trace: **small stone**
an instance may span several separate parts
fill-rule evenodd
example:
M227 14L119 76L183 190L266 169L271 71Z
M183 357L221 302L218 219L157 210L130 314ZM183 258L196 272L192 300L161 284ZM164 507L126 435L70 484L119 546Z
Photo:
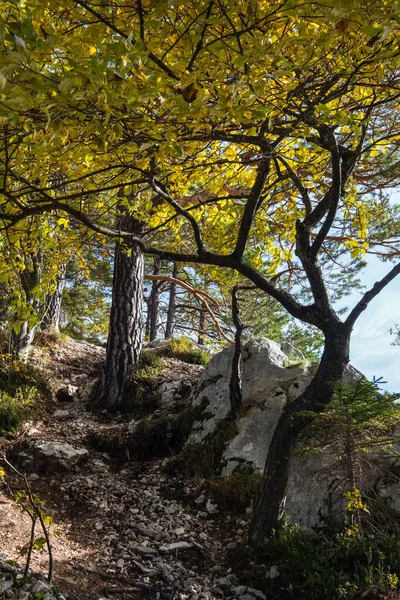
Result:
M194 550L200 553L204 552L203 551L203 547L199 544L192 542L180 541L182 542L176 542L168 545L160 546L159 549L160 554L177 554L180 552L184 552L190 550Z
M54 411L53 416L55 419L62 421L67 420L72 417L71 416L70 412L67 410L57 409L58 410Z
M211 500L209 499L207 502L206 507L207 513L210 515L214 515L219 514L219 510L216 504L213 504Z
M138 529L139 533L144 536L147 537L154 539L158 537L159 536L158 532L153 529L149 527L143 526L139 526Z
M36 593L43 593L41 594L49 593L51 590L51 586L48 584L42 581L38 580L31 588L31 593L35 594Z
M175 532L176 535L179 536L183 535L185 533L185 529L184 527L180 527L176 529Z
M223 588L227 588L231 587L232 583L231 580L226 577L221 577L216 582L219 587Z
M8 563L5 562L0 565L0 570L4 572L14 573L16 572L16 568L12 565Z
M262 591L249 587L241 585L243 586L238 586L231 588L231 593L235 596L239 596L240 600L251 600L251 598L255 598L258 600L266 600L266 596ZM247 597L250 596L250 598Z
M277 566L276 565L272 565L266 573L266 578L273 579L279 577L280 573Z
M157 550L153 549L153 548L142 545L141 546L137 545L139 546L132 546L130 549L135 553L141 556L145 556L149 555L153 556L157 555Z
M205 499L205 495L203 494L202 494L195 500L195 504L199 505L203 503L204 503Z
M78 390L77 386L74 386L70 384L60 389L56 392L56 397L59 402L73 402Z
M6 591L13 586L14 582L13 578L11 574L7 574L1 578L0 579L0 594L5 594Z

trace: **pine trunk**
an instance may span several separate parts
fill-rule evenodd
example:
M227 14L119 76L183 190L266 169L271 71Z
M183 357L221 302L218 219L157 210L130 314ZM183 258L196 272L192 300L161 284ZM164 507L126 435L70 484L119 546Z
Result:
M176 291L177 287L175 283L171 283L170 288L169 301L168 305L166 326L165 333L165 339L171 338L173 331L175 322L176 308ZM173 270L173 277L177 278L178 274L178 270L177 263L174 263Z
M56 275L56 288L53 294L47 296L45 313L41 323L41 327L42 331L54 331L59 332L59 325L61 309L62 295L65 282L66 264L61 267L60 273Z
M91 402L92 407L98 409L106 409L111 412L124 409L124 386L140 357L143 339L142 324L142 311L144 268L144 259L142 251L139 247L128 242L121 243L117 242L115 249L112 301L108 339L106 353L106 361L102 376L98 384ZM140 234L141 226L136 220L129 216L122 216L119 222L120 230L129 231L136 235Z
M149 299L148 308L149 336L150 342L156 340L158 336L159 320L160 282L155 280L152 283L152 287ZM159 258L155 258L154 263L153 274L158 275L160 270L161 262Z
M276 427L269 449L265 466L262 486L259 498L250 527L249 536L249 546L258 547L278 527L281 514L283 508L286 489L293 454L298 436L311 419L298 414L307 411L320 412L332 398L333 394L332 384L341 380L349 358L349 344L350 332L340 323L325 333L325 349L317 372L313 380L305 391L294 401L287 405Z
M206 316L206 310L202 308L200 310L199 320L199 324L198 337L197 343L202 346L204 345L205 337Z

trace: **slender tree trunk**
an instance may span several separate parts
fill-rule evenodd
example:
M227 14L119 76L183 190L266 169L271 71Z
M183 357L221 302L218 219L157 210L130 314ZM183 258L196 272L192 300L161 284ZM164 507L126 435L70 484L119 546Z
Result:
M123 393L125 384L140 357L143 342L142 319L143 286L144 274L144 257L140 248L127 241L123 244L117 241L115 249L112 301L105 367L92 399L91 406L97 409L107 409L112 412L123 408ZM121 230L132 232L135 236L140 235L142 228L141 224L130 216L122 216L118 224Z
M249 532L249 544L253 547L259 546L277 527L284 500L294 448L299 434L310 421L310 417L302 417L299 413L306 411L321 412L333 395L332 383L340 381L349 359L349 347L350 331L342 323L338 322L329 327L325 332L325 349L316 375L305 391L294 401L289 403L284 410L275 430L269 449L266 461L260 497L256 506Z
M59 332L59 325L61 308L62 296L65 280L66 270L67 264L62 264L60 271L56 276L56 288L54 292L47 297L45 312L41 324L42 331L54 331Z
M159 319L159 314L160 288L161 282L154 280L152 283L152 287L149 299L148 308L149 338L150 341L154 341L158 337ZM157 256L154 260L153 274L158 275L160 270L161 264L160 260Z
M200 309L199 328L198 337L198 341L197 343L202 346L204 345L204 337L206 322L206 310L202 308Z
M242 391L241 368L241 358L243 349L242 342L243 325L240 316L240 311L238 297L238 290L239 286L234 286L232 289L232 319L235 326L235 337L234 352L232 360L232 364L230 382L230 402L231 406L230 417L235 420L242 403Z
M173 331L175 322L176 308L176 291L177 287L175 283L171 283L170 288L169 301L168 305L166 326L165 333L165 339L171 338ZM172 276L177 279L178 273L178 268L177 263L174 263L173 268L173 272Z
M32 311L33 317L39 307L39 301L34 292L34 288L40 283L41 271L41 254L40 252L31 256L32 266L24 269L20 276L21 284L25 294L25 301L27 309ZM18 333L14 334L12 339L13 351L25 364L28 360L30 351L34 340L36 329L36 325L31 325L29 319L25 319L20 325L20 329Z

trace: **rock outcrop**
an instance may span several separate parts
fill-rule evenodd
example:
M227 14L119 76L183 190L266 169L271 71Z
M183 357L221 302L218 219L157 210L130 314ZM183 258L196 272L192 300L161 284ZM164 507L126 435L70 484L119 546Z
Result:
M316 372L317 364L308 364L294 353L292 349L267 339L254 339L245 344L242 361L243 406L236 424L237 434L226 443L220 468L221 475L226 476L238 471L251 470L262 472L270 443L277 423L285 405L302 393ZM330 477L321 473L328 473L331 459L320 455L311 455L306 458L294 460L290 476L286 501L286 511L292 520L308 528L319 525L326 517L329 506L335 505L335 519L343 518L343 491L336 473ZM198 391L194 400L195 407L207 399L208 405L202 419L195 423L188 443L207 443L221 421L228 416L230 408L229 383L233 348L228 348L213 357L200 379ZM353 383L363 375L350 365L344 376L344 382ZM371 486L375 483L372 472L366 475L366 486ZM400 497L400 491L391 487L389 494ZM294 356L294 360L290 360L288 355L283 352L282 347L290 351L290 357Z

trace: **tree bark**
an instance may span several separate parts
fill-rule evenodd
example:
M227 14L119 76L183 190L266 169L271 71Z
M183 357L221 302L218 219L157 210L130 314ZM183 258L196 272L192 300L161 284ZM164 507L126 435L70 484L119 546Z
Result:
M56 288L54 292L47 297L45 312L41 324L42 331L52 331L59 332L59 325L63 290L65 282L66 269L67 265L63 264L60 269L60 273L56 275Z
M203 346L204 344L204 337L206 321L206 310L202 308L200 308L199 328L198 333L198 339L197 344Z
M177 288L176 283L171 283L170 288L169 300L167 312L167 317L165 333L165 339L171 338L173 331L175 323L176 309L176 290ZM177 263L174 263L173 268L173 272L172 277L177 278L178 276L178 268Z
M33 317L39 306L39 301L34 292L34 288L40 283L41 271L41 256L40 252L31 256L31 267L26 266L20 277L21 284L25 295L25 302L27 309L31 311ZM13 351L25 364L28 360L30 351L34 340L36 329L36 325L31 325L29 319L25 319L20 325L20 331L12 336L12 341Z
M339 321L325 330L325 347L317 373L307 389L295 400L289 403L285 408L279 420L270 445L266 461L260 495L254 513L249 532L249 546L258 547L277 528L282 510L293 453L298 436L309 422L311 417L302 416L303 411L321 412L332 398L334 392L331 384L341 380L346 366L349 360L349 342L351 330Z
M152 287L149 299L148 306L148 333L150 342L158 338L159 318L160 287L161 282L154 280L152 283ZM158 276L160 269L161 265L161 261L157 256L154 260L153 274Z
M238 286L234 286L232 289L232 319L235 326L235 338L234 351L232 359L231 375L230 380L230 402L231 406L230 415L231 419L236 419L239 410L242 404L242 391L241 368L241 358L243 349L242 342L243 325L240 316L240 311L238 297Z
M106 353L106 360L102 375L91 401L91 407L98 409L107 409L110 413L123 408L124 400L123 394L125 384L140 357L143 342L142 313L144 269L144 259L142 250L128 239L122 244L117 241L115 249L112 301L109 330ZM119 218L119 226L122 231L130 231L134 235L140 235L143 226L131 216L126 215Z

